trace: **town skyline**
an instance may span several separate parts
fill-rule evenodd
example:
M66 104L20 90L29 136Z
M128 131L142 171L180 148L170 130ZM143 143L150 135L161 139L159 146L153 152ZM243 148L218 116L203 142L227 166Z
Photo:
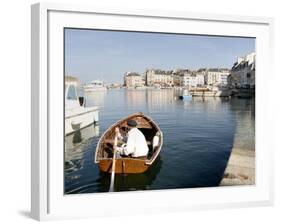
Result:
M156 69L167 70L184 69L197 70L201 68L225 68L230 69L238 57L255 51L255 38L241 37L232 37L210 36L179 34L167 34L134 32L89 30L71 29L65 29L65 74L76 76L83 83L87 83L95 79L99 79L109 83L123 83L123 75L127 72L134 72L142 74L148 69Z

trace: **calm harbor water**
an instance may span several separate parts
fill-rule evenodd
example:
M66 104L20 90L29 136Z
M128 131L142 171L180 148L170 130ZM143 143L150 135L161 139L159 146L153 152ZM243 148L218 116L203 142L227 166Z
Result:
M164 137L163 147L157 161L144 174L130 174L116 175L115 186L116 191L186 188L218 186L223 175L229 157L233 147L244 148L254 150L255 146L254 138L255 132L255 99L218 98L194 98L190 101L183 101L176 99L181 92L173 89L151 90L110 90L85 94L87 106L96 105L100 107L99 116L99 126L90 126L74 134L65 137L65 194L107 192L110 184L110 175L99 171L98 165L94 163L95 149L99 138L110 125L132 113L140 111L152 117L162 130Z

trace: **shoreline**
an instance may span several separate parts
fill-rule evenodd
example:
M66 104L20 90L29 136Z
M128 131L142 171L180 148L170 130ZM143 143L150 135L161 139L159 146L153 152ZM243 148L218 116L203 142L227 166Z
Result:
M226 168L222 179L220 183L220 186L227 186L248 185L254 185L255 183L255 150L244 149L240 148L233 148Z

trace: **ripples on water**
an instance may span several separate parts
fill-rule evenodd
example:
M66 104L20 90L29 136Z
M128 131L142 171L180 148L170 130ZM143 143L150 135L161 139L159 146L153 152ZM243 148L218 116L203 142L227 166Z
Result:
M72 135L65 137L65 194L82 193L107 192L109 188L110 175L99 171L98 165L94 163L94 156L96 145L100 136L110 125L132 113L141 111L152 117L162 130L164 137L164 142L160 155L155 163L144 174L132 174L116 175L115 182L115 190L120 191L154 189L166 189L200 187L218 186L223 175L232 147L254 149L255 145L254 134L255 107L254 100L221 98L194 98L190 101L183 101L176 99L180 92L173 90L126 90L122 89L86 94L86 106L96 105L100 107L100 121L98 127L90 126Z

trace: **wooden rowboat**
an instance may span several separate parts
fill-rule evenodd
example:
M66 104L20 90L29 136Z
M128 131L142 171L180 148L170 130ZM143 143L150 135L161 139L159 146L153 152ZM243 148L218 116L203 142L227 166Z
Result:
M149 117L141 113L135 113L117 122L107 129L101 137L97 145L95 155L95 163L98 163L99 169L103 172L107 172L111 173L113 152L112 154L115 134L115 129L117 126L120 130L121 134L125 134L126 129L128 120L135 120L137 123L137 127L144 135L148 144L149 149L149 153L146 157L136 158L128 157L116 158L115 173L142 173L146 171L153 163L156 159L160 153L163 142L163 135L160 129L156 123ZM159 144L153 149L152 143L154 136L158 133L159 137Z

